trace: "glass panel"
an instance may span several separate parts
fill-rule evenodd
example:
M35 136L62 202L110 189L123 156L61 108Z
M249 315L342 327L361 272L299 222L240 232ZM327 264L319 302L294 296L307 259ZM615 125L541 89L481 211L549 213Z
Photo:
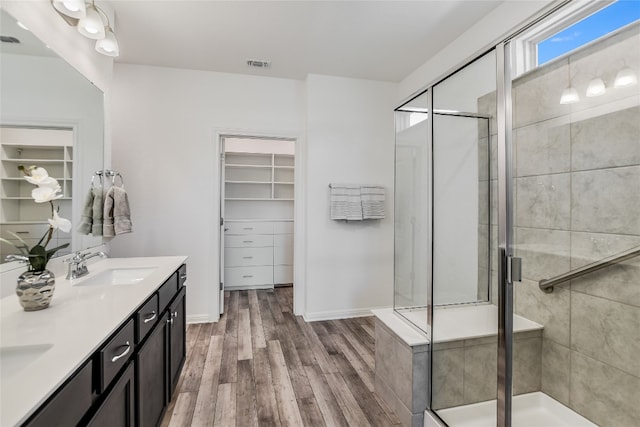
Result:
M425 332L429 332L427 319L428 292L430 284L430 197L430 139L427 110L429 93L425 93L396 111L395 199L395 255L394 306L396 311Z
M640 315L640 256L561 283L548 294L540 288L540 281L558 276L640 245L640 92L636 80L640 69L640 25L633 24L604 39L591 44L515 79L512 83L515 199L514 213L515 255L522 258L522 282L514 285L515 300L513 378L513 426L526 425L527 417L517 409L533 395L540 412L556 407L568 417L565 426L583 425L585 418L601 426L637 425L640 418L640 368L638 331ZM539 425L564 425L557 421L539 420ZM535 329L530 320L542 326L543 330Z
M434 87L433 144L433 302L435 306L433 313L432 379L431 408L451 426L458 424L455 414L456 407L495 399L497 371L497 307L491 304L490 273L490 254L497 246L489 241L491 236L497 239L493 224L495 216L491 211L491 197L496 187L495 123L496 109L496 54L492 51L456 73Z

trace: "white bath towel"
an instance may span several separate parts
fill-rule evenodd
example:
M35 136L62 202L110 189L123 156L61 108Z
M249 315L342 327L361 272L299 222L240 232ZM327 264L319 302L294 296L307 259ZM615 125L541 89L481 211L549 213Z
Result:
M105 197L104 206L104 237L114 237L121 234L132 232L132 224L130 216L130 210L127 193L122 187L113 186L108 191Z
M385 213L384 206L385 200L385 191L383 187L379 186L361 186L362 215L363 219L385 219Z
M359 185L335 184L331 184L330 197L330 218L333 220L338 220L359 221L363 219L361 198Z

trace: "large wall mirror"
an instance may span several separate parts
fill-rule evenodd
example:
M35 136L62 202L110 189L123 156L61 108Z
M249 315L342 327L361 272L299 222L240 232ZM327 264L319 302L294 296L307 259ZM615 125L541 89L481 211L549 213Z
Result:
M31 196L32 185L26 182L18 169L19 165L43 167L60 183L64 196L55 202L60 208L60 216L72 220L72 229L68 234L57 230L55 238L47 247L51 248L69 242L69 247L58 252L57 256L103 244L101 237L81 234L77 231L86 197L91 185L91 179L95 171L103 169L104 157L104 98L102 92L31 33L17 23L15 19L4 10L0 10L2 43L0 49L0 234L7 240L15 239L14 233L19 235L31 246L37 243L48 227L47 219L52 216L49 203L36 204ZM0 271L23 267L17 263L4 263L5 256L16 252L13 246L3 243L0 252Z

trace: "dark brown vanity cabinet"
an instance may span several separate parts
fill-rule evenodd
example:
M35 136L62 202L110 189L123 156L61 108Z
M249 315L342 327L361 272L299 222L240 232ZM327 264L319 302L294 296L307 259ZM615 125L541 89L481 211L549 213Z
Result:
M155 427L159 425L177 384L186 356L186 331L185 294L186 268L184 264L144 302L140 305L134 314L123 321L117 330L101 344L99 348L35 413L23 426L33 427L66 426L115 427Z

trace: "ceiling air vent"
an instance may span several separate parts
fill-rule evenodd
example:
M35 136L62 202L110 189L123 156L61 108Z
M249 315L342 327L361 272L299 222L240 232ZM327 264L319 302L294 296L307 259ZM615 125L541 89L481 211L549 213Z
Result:
M20 42L20 40L14 37L10 36L0 36L0 41L4 43L12 43L19 44Z
M247 66L255 68L259 68L266 69L270 68L272 62L265 60L248 59L246 62Z

